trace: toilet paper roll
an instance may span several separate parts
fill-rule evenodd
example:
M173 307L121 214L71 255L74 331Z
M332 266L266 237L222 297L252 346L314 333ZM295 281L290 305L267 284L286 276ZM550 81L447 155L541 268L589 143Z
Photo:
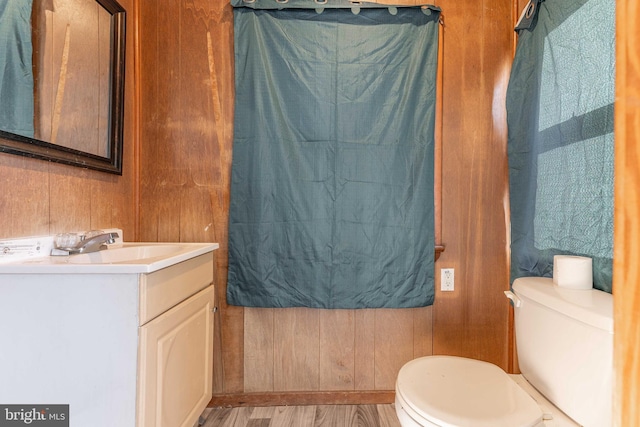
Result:
M587 257L566 255L554 255L553 282L560 287L574 289L592 289L593 285L592 259Z

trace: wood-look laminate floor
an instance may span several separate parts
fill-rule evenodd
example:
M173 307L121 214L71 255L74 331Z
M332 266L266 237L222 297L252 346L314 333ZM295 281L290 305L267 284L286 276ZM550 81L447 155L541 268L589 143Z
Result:
M381 404L377 405L331 405L248 407L220 408L207 408L203 414L205 421L202 427L400 427L393 404Z

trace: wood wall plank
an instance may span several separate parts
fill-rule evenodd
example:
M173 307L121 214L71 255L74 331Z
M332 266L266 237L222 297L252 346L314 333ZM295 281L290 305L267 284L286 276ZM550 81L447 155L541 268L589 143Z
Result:
M354 373L354 386L356 390L375 390L375 328L376 309L363 309L361 310L356 310L354 315L355 325L355 343L354 356L355 360Z
M446 249L436 264L437 289L439 284L439 268L450 267L455 269L455 291L446 293L436 290L436 299L433 310L433 354L451 354L486 360L506 369L508 364L508 303L501 292L509 287L507 257L508 175L506 157L506 126L504 102L513 50L512 1L471 1L441 0L436 3L443 9L444 23L443 106L443 157L442 236Z
M0 154L0 169L3 178L2 191L0 191L0 232L3 237L35 236L49 234L50 226L49 185L48 163L38 160L19 157L6 154Z
M376 390L394 390L398 371L407 362L413 359L414 351L413 309L378 309L375 313L375 347L374 351L375 363L374 373Z
M615 370L614 389L614 426L620 427L640 425L640 330L640 171L637 167L640 163L640 80L640 34L637 29L640 24L640 6L636 0L621 0L616 3L616 91L615 114L615 171L613 295L614 299L614 366Z
M244 346L245 355L244 360L244 391L249 393L254 392L274 391L274 355L276 342L274 336L274 310L262 308L246 308L244 311L244 319L245 323Z
M354 356L355 352L354 344L355 338L355 310L319 310L319 317L319 390L354 390L355 362Z
M221 173L218 160L220 158L219 145L215 143L216 137L215 112L212 101L212 85L209 59L211 52L208 41L209 32L207 26L209 19L204 11L211 9L208 0L195 0L188 2L180 2L179 43L180 52L179 59L179 97L176 103L179 107L178 127L181 136L175 141L179 143L180 149L173 164L184 172L185 179L188 175L189 186L213 186L221 180ZM188 32L181 29L194 29Z
M51 199L50 203L51 227L53 233L57 233L87 230L91 228L92 206L92 187L88 171L83 169L75 169L71 170L67 167L63 165L50 164L50 193Z
M274 337L275 341L274 362L274 391L302 391L319 389L319 350L320 346L319 333L319 326L320 310L304 308L274 309Z
M416 358L424 356L428 356L433 354L433 306L413 309L413 357Z
M213 242L216 238L213 225L213 207L211 203L211 191L213 190L206 186L185 186L181 191L179 202L181 208L179 212L180 224L180 240L190 242Z

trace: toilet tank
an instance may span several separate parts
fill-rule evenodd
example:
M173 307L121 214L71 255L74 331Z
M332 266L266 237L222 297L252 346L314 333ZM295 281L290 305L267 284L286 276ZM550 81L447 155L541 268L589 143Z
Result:
M563 289L554 284L551 278L518 278L513 285L513 291L517 297L515 301L515 327L518 361L521 373L534 387L566 414L585 427L604 427L612 425L613 334L613 295L595 289L585 290Z

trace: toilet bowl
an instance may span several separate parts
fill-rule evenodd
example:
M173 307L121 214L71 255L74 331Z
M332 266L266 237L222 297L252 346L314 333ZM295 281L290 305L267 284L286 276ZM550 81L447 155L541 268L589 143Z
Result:
M410 361L399 372L396 387L395 407L400 424L404 427L542 427L549 425L556 427L578 426L528 384L521 375L509 375L493 364L477 360L451 356L427 356Z
M402 427L563 427L567 426L608 427L612 425L613 330L613 295L597 290L571 290L559 288L550 278L518 278L513 285L513 291L504 292L514 305L516 342L521 375L509 375L497 366L483 361L453 356L427 356L410 361L400 369L396 383L396 412Z

